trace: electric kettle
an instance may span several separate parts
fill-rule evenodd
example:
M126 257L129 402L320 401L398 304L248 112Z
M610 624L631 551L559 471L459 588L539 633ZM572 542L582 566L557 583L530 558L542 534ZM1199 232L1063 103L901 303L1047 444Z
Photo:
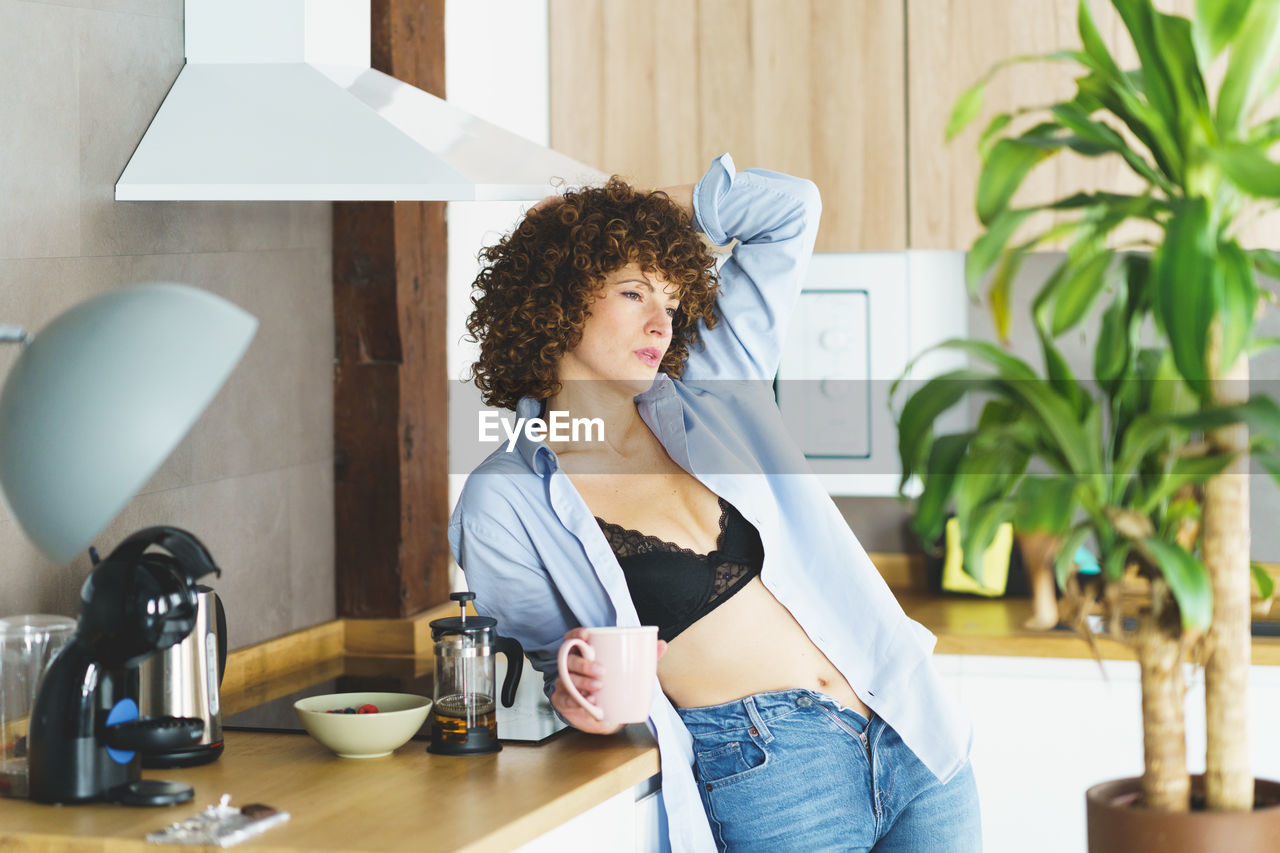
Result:
M223 750L220 698L220 687L226 664L227 650L227 629L225 612L221 600L211 588L200 584L196 589L196 619L192 630L182 642L156 653L139 665L139 710L142 717L176 717L201 719L204 724L203 735L197 743L143 754L142 761L145 768L194 766L218 759Z
M497 738L495 652L501 652L507 656L507 671L500 698L505 707L512 707L523 666L523 650L518 641L496 635L496 619L466 613L466 602L476 598L473 592L457 592L449 596L460 605L460 616L431 621L435 658L435 673L429 753L458 755L490 753L502 750Z

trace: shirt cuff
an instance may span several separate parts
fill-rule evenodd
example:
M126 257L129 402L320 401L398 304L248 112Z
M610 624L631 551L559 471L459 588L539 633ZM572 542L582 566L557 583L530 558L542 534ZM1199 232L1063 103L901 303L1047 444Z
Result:
M725 245L730 241L721 224L719 216L719 202L728 192L732 185L736 172L732 158L727 152L712 161L706 173L695 186L693 194L693 202L695 221L698 226L715 245Z

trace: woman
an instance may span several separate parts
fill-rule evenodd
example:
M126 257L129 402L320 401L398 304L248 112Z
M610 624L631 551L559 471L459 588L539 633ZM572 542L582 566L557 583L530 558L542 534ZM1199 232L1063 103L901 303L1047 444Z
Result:
M618 180L536 206L514 232L486 251L469 329L482 345L474 377L487 402L531 419L559 411L604 422L603 440L533 441L526 433L488 458L469 478L450 525L451 545L482 610L518 639L546 680L554 708L584 732L610 733L570 698L556 675L556 649L570 636L588 636L590 626L657 624L664 647L650 722L660 747L670 840L674 849L969 851L980 849L976 794L968 761L970 726L946 695L929 661L934 637L907 618L784 428L771 390L785 330L813 248L821 206L813 183L760 169L738 172L723 154L696 185L640 194ZM609 675L576 655L571 678L588 699ZM717 275L696 229L718 245L738 241Z

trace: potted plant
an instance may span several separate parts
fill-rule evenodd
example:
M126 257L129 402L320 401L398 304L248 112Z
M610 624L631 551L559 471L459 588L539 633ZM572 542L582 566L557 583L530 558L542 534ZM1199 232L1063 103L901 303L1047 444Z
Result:
M1056 542L1058 583L1068 586L1076 546L1090 540L1101 556L1102 602L1116 602L1104 591L1137 574L1150 588L1129 641L1139 660L1142 681L1145 770L1135 793L1100 785L1089 792L1090 849L1138 849L1136 836L1125 835L1117 848L1100 847L1103 816L1116 815L1137 824L1210 812L1280 822L1280 808L1255 808L1255 782L1249 769L1245 693L1250 657L1251 587L1269 599L1271 579L1248 559L1248 467L1250 455L1274 476L1280 473L1280 408L1267 396L1248 396L1248 355L1270 344L1254 337L1255 317L1265 297L1256 274L1280 275L1276 254L1239 244L1240 227L1259 211L1280 207L1280 167L1267 153L1280 139L1280 117L1259 118L1256 107L1280 85L1280 0L1199 1L1193 19L1160 13L1149 0L1111 0L1136 48L1140 67L1122 71L1099 36L1087 0L1080 0L1077 23L1083 48L1004 62L960 97L947 129L950 138L980 114L982 94L989 77L1011 63L1038 60L1070 63L1078 73L1070 100L995 116L983 131L976 207L984 230L967 256L966 275L971 291L991 272L989 298L998 331L1008 334L1010 288L1026 252L1063 240L1067 255L1034 297L1031 313L1044 362L1042 372L988 341L958 340L942 345L965 352L976 366L936 377L915 390L897 412L904 483L917 475L923 484L914 523L924 541L934 541L952 502L960 522L967 567L972 568L1002 522ZM1135 192L1079 192L1042 205L1014 206L1013 198L1029 172L1065 149L1086 157L1119 157L1139 179ZM1203 808L1193 813L1192 781L1186 769L1181 665L1194 647L1205 666L1208 753ZM1093 374L1086 382L1074 375L1056 340L1085 321L1096 307L1104 309L1095 336ZM932 423L943 411L976 395L985 400L976 428L961 434L934 436ZM1244 849L1237 833L1225 848L1179 828L1165 837L1187 841L1196 849ZM1259 782L1257 803L1280 802L1280 785ZM1226 70L1215 88L1203 72L1217 60ZM1130 800L1142 808L1112 808Z

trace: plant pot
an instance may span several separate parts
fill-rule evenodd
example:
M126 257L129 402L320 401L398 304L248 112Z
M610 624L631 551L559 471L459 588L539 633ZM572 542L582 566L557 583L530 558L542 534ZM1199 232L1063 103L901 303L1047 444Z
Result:
M1086 791L1088 847L1089 853L1202 853L1206 851L1231 851L1235 853L1273 853L1280 838L1280 782L1255 779L1255 807L1249 812L1211 812L1203 810L1204 779L1198 775L1192 777L1192 811L1180 813L1153 812L1135 804L1141 799L1141 781L1138 777L1114 780L1094 785Z

